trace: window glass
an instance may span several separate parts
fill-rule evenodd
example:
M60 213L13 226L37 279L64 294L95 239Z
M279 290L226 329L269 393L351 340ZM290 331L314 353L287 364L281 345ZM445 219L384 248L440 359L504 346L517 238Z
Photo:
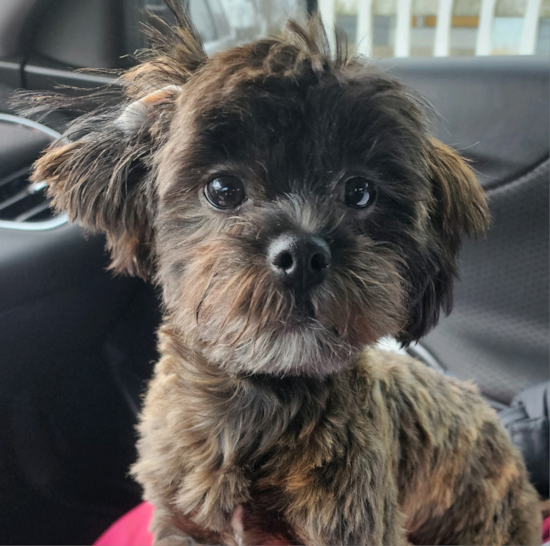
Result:
M215 23L210 11L209 1L201 0L191 0L189 3L190 15L197 29L205 42L214 41L217 39L217 33Z
M224 9L231 26L235 31L238 40L249 40L263 36L279 34L288 18L294 18L305 22L307 0L217 0Z
M311 7L316 4L328 29L337 26L347 37L350 45L362 54L375 57L410 57L537 54L550 55L550 0L499 0L491 2L487 0L322 0L313 3L303 0L190 0L191 15L204 39L208 53L259 37L279 33L289 16L305 20L307 4ZM163 0L146 0L150 4L161 6Z
M183 4L187 3L193 21L203 39L207 53L211 53L231 46L263 36L280 33L287 19L291 17L304 21L306 17L306 0L186 0L180 0ZM143 5L146 9L167 20L171 21L171 14L162 0L145 0Z
M539 54L550 55L550 0L499 0L495 2L478 0L319 0L318 5L327 27L335 25L345 32L351 45L360 53L376 57L398 56L403 57Z
M536 48L536 54L542 54L548 55L550 52L550 9L548 9L546 13L542 12L546 15L540 18L538 32L538 38Z
M216 28L209 8L209 0L190 0L188 4L191 16L197 29L205 42L216 40L217 36ZM145 12L151 12L165 20L172 21L172 15L163 0L146 0L144 4Z
M220 0L210 0L210 8L212 17L219 37L227 36L231 35L231 28L225 9L222 4Z

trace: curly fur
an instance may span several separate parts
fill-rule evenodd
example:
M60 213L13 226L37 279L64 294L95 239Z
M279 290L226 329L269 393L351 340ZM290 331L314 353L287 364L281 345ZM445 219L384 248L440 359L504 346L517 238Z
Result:
M138 66L123 74L120 102L79 118L35 166L34 180L47 180L56 206L89 229L105 231L114 269L149 278L163 289L165 316L160 335L161 358L149 387L140 422L139 459L132 471L156 509L153 528L157 544L406 544L535 544L540 542L536 498L522 462L494 415L472 387L441 376L411 359L380 353L370 347L382 336L393 336L404 344L420 338L436 324L440 311L450 312L461 234L479 235L488 227L488 210L482 191L465 160L430 134L427 106L414 92L340 48L332 57L322 25L315 19L306 30L291 21L283 38L260 40L207 58L187 18L170 3L180 25L153 34L154 46ZM283 286L268 266L265 255L272 239L287 232L320 236L330 248L333 259L324 282L304 292ZM249 199L233 212L214 210L204 198L204 185L218 173L236 174L243 181ZM341 202L342 182L349 173L366 177L376 186L376 202L366 210L350 209ZM58 100L33 97L38 105Z

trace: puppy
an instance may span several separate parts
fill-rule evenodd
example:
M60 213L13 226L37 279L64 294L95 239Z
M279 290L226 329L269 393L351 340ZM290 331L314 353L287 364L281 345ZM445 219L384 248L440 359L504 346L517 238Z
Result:
M332 57L322 25L314 20L307 29L290 22L283 38L260 40L207 58L198 37L183 14L173 7L179 25L156 35L149 57L122 76L123 102L82 117L36 164L33 180L47 180L56 207L90 230L105 231L114 269L152 280L162 288L165 311L159 338L161 356L148 390L139 425L139 458L132 471L156 509L152 529L156 544L295 544L318 545L481 544L539 544L540 532L537 499L521 459L492 411L470 385L442 376L410 358L377 351L373 346L381 337L392 336L405 345L422 337L436 324L441 310L449 313L461 234L481 235L489 223L486 201L473 173L458 154L431 136L424 102L400 83L339 49Z

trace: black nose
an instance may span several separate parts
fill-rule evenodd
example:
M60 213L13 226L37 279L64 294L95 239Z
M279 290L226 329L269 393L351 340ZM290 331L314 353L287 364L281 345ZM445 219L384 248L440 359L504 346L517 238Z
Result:
M324 280L327 270L331 264L331 253L328 245L322 238L311 236L298 236L291 234L283 234L269 244L268 251L268 259L273 269L285 283L306 288L320 283Z

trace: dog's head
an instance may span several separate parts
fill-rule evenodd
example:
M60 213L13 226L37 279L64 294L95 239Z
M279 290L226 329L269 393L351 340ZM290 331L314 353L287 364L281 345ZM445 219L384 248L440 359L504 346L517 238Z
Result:
M457 154L431 136L422 101L398 82L356 59L330 58L322 25L314 22L307 30L291 23L283 39L265 39L206 58L198 38L180 14L181 27L159 38L150 58L123 76L125 99L122 105L78 120L66 135L67 140L49 150L37 163L33 179L48 181L56 206L87 228L106 232L114 269L153 279L162 286L166 311L189 345L231 372L325 375L351 362L362 348L384 336L393 336L405 344L422 337L437 321L441 309L450 311L461 232L476 236L486 228L488 216L485 198L471 170Z

